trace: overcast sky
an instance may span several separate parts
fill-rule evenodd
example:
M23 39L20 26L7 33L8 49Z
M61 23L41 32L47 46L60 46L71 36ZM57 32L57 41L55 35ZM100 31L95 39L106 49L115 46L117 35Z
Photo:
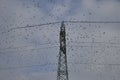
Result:
M36 25L41 24L66 20L69 21L107 21L120 21L120 0L0 0L0 80L56 80L57 76L57 68L59 49L59 39L60 23L48 25L32 27L30 28L24 28L14 29L18 27L23 27L31 25ZM67 52L68 66L69 76L69 80L120 80L120 27L120 23L105 23L107 24L99 23L71 23L65 23L66 28Z

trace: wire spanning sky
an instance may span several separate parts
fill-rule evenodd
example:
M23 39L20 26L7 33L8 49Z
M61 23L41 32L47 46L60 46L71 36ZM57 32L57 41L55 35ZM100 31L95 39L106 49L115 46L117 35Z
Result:
M56 80L57 76L57 68L59 49L59 40L60 22L64 20L66 28L67 52L68 62L69 80L120 80L120 25L120 1L118 0L0 0L0 80ZM80 23L76 21L92 21L87 23ZM108 21L108 23L101 23L101 22ZM93 21L101 21L98 23ZM39 25L43 24L44 26ZM44 24L48 23L48 25ZM56 24L50 24L55 23Z

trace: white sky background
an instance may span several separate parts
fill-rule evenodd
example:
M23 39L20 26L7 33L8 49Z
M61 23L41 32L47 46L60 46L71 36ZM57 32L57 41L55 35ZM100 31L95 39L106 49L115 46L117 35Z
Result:
M120 21L120 0L0 0L0 80L56 80L57 71L57 67L59 48L59 32L60 24L49 25L31 28L21 29L17 29L10 31L8 29L19 27L23 27L29 25L35 25L43 23L53 22L65 20L73 20L86 21L84 20L91 21ZM120 56L120 28L119 23L101 24L82 24L79 23L75 24L66 24L67 42L67 52L68 62L69 76L69 80L119 80L120 70ZM109 64L115 64L113 65L107 65ZM81 43L86 42L88 43ZM101 43L94 43L99 42Z

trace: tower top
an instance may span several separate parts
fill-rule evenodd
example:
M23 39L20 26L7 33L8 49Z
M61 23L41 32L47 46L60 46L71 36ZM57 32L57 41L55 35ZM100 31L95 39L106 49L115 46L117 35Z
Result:
M60 30L61 28L60 33L60 38L59 36L60 40L60 50L59 54L58 65L57 76L57 80L68 80L68 73L67 60L66 47L66 34L64 21L62 21L61 24Z

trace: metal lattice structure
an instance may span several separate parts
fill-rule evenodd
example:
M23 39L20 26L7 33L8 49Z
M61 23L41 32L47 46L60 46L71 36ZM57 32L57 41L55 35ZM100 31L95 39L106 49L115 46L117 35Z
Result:
M67 61L66 48L66 34L64 20L61 24L60 31L60 49L59 56L58 67L57 76L57 80L68 80L68 72L67 67L68 69L67 65Z

